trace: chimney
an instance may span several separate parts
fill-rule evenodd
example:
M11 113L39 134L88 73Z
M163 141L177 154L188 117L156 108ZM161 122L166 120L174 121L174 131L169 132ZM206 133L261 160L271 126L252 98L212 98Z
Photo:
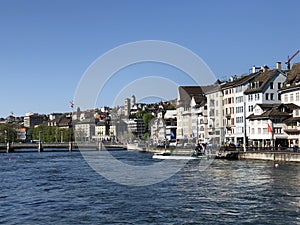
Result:
M281 62L276 62L276 68L277 70L281 70Z
M252 68L252 73L255 73L256 72L256 68L254 64Z
M265 65L261 67L261 71L264 72L265 72L270 68L266 65Z

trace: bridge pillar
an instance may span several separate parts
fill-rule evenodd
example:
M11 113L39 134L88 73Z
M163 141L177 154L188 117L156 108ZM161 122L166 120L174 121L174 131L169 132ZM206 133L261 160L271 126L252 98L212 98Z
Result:
M68 151L71 152L72 152L73 146L72 142L71 141L69 142Z
M7 142L6 145L6 149L7 153L13 152L14 151L13 147L12 147L10 142Z
M102 141L99 141L98 150L101 151L103 150L103 145Z
M38 147L38 152L42 152L43 150L42 142L40 141L39 140Z

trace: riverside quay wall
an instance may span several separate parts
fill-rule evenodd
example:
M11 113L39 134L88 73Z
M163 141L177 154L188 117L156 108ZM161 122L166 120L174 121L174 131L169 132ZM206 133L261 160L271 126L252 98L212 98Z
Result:
M290 152L239 152L238 157L239 159L244 160L266 160L271 161L290 162L296 162L300 163L300 153Z

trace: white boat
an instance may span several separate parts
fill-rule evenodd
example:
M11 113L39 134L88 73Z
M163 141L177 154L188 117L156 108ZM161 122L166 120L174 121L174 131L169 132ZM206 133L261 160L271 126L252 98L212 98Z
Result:
M164 159L181 160L190 160L201 159L205 159L208 157L205 155L200 155L196 156L192 155L178 155L174 154L174 155L167 153L157 153L152 156L153 159Z
M134 150L141 151L145 151L145 146L143 144L136 142L132 143L127 143L127 150Z

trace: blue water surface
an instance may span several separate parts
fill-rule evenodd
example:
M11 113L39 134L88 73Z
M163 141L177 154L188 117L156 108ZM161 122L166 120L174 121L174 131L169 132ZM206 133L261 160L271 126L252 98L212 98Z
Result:
M272 162L258 161L230 161L216 160L205 170L200 170L197 160L191 161L178 173L172 177L160 183L147 186L137 187L121 185L105 179L91 168L79 152L32 152L22 153L0 154L0 180L1 184L0 197L0 224L58 224L62 225L67 224L257 224L300 224L300 164L280 164L277 169ZM150 154L135 152L117 151L112 153L117 158L130 164L147 165L155 163Z

